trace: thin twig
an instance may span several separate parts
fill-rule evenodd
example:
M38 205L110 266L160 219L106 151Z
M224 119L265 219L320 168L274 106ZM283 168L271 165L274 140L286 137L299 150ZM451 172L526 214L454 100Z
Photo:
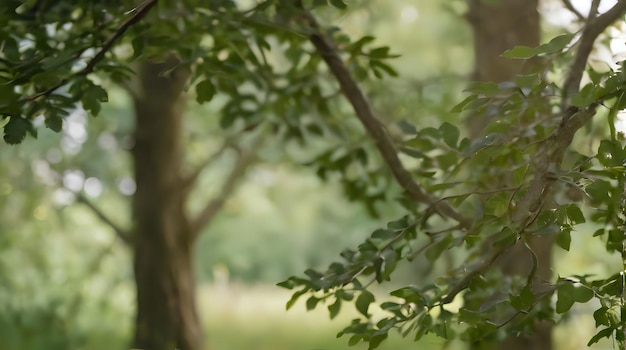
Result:
M589 22L597 17L601 0L592 0L587 20L589 24Z
M249 165L255 161L258 155L257 150L263 140L261 134L257 139L253 146L249 150L241 151L231 171L228 175L226 180L219 194L215 198L211 199L195 218L191 222L191 228L190 230L192 239L195 239L200 233L213 219L217 213L221 210L227 199L231 196L239 182L245 173Z
M82 193L78 192L79 193L75 193L77 201L83 204L87 207L103 222L112 228L117 238L126 244L131 244L131 236L128 231L125 230L115 223L99 208L94 204Z
M186 195L190 191L203 171L210 165L214 163L228 148L233 147L232 140L225 140L218 150L217 150L203 162L181 180L182 182L182 188Z
M562 0L563 4L567 10L568 9L571 12L576 16L578 20L583 21L585 21L585 16L576 9L573 5L570 0Z

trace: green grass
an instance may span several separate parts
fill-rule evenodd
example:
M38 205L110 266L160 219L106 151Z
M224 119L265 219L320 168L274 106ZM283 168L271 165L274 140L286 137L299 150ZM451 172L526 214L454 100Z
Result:
M199 290L202 314L206 315L204 321L210 350L341 350L345 349L358 350L368 349L366 343L351 347L347 344L349 337L336 338L336 334L358 315L352 305L346 304L340 315L334 320L329 320L327 310L322 307L309 312L306 311L303 301L299 301L291 310L285 312L285 302L290 298L290 293L273 286L225 286L221 288L207 285ZM440 349L442 342L434 338L426 338L418 344L397 334L393 334L378 348L382 350Z

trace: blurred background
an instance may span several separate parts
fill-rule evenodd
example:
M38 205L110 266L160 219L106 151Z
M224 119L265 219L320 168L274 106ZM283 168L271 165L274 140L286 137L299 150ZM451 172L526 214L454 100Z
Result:
M60 134L42 130L37 138L17 147L1 146L0 154L0 349L125 349L131 340L135 305L131 252L117 240L110 224L103 222L92 208L77 201L76 193L80 192L119 225L130 225L130 199L135 189L128 150L132 143L133 113L130 99L120 90L110 87L109 101L98 118L88 117L82 110L73 111ZM337 178L323 181L305 165L318 151L293 143L282 150L269 144L261 149L260 159L250 167L241 184L200 239L195 254L201 314L210 350L348 349L347 339L334 337L358 313L346 307L337 319L330 321L324 307L307 313L302 302L286 313L285 304L291 295L274 284L309 267L324 269L344 249L360 243L371 231L402 214L396 203L377 204L378 217L371 216L371 209L347 199ZM400 57L390 62L399 72L398 78L366 83L376 111L386 120L408 119L420 127L440 125L445 120L460 125L459 116L448 112L463 96L461 92L473 69L472 36L462 14L467 10L465 0L428 1L420 0L396 0L392 1L360 1L333 21L354 37L371 34L379 45L389 45ZM188 112L186 148L190 162L195 162L219 148L223 140L215 107L190 104ZM555 271L563 275L570 273L601 273L618 258L606 255L603 246L588 235L575 235L572 244L573 254L557 255ZM572 318L561 323L555 339L560 349L579 349L594 333L593 306L582 306ZM232 160L225 156L202 175L191 208L217 193ZM553 0L542 3L545 38L559 32L568 19ZM381 349L439 349L443 342L430 337L418 344L397 336L382 344ZM409 284L430 272L418 262L400 270L392 283ZM610 348L610 343L600 343L597 348ZM352 349L366 349L363 344Z

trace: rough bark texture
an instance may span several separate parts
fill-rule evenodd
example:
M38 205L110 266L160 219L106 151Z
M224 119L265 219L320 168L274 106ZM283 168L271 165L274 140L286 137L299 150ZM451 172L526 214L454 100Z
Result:
M475 69L473 78L477 81L488 81L497 82L510 81L517 74L537 71L540 62L529 60L517 60L505 59L500 56L503 52L517 45L535 47L540 44L540 17L537 10L538 0L468 0L470 6L466 17L474 32ZM548 350L552 348L551 335L552 325L548 323L537 323L536 328L536 334L530 337L512 337L493 347L510 350L525 349L542 350ZM527 249L520 242L499 260L499 266L505 274L527 276L532 266L532 259ZM552 244L553 237L533 237L529 244L538 257L539 265L536 277L548 281L551 277ZM476 138L489 121L485 120L476 122L474 115L470 125L470 134ZM477 344L477 348L490 348L485 344Z
M133 239L135 258L134 265L137 293L136 331L133 344L134 348L150 350L197 350L202 348L202 334L195 299L195 284L192 263L193 244L188 221L184 211L184 192L181 188L181 170L183 151L181 146L183 89L189 73L180 68L163 75L178 62L174 57L162 63L142 63L138 79L139 90L135 97L136 121L135 144L132 152L137 186L133 204L135 230Z

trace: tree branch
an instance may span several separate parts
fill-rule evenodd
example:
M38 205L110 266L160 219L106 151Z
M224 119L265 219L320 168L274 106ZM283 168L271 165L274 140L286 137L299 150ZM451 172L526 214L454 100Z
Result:
M601 101L598 101L584 108L572 107L563 110L560 124L550 137L543 144L534 161L536 172L528 188L527 194L520 200L511 217L513 223L517 225L520 236L524 234L526 229L531 225L539 214L552 185L558 179L553 172L561 165L564 153L571 143L576 132L581 128L595 115L596 109ZM596 38L614 21L626 11L626 1L620 1L612 9L588 23L583 32L583 36L574 61L570 69L570 73L566 80L570 92L576 93L588 58ZM463 279L448 289L442 303L450 303L458 293L467 288L474 277L484 274L493 264L496 259L518 242L514 242L501 248L476 268L471 270Z
M78 192L79 193L75 193L77 201L83 204L89 208L100 220L112 228L117 238L127 245L131 245L131 236L128 231L124 230L120 226L116 224L101 210L96 206L88 199L82 193Z
M569 99L579 91L581 81L587 62L589 56L593 48L594 43L598 36L620 17L626 13L626 1L618 1L611 9L601 15L596 17L590 12L589 18L583 30L578 49L563 88L563 109L567 109L569 105Z
M232 142L226 139L223 143L217 151L216 151L209 157L203 162L199 165L190 173L183 177L182 182L182 189L186 195L187 195L197 180L200 175L208 166L216 161L228 148L233 147Z
M343 93L352 106L357 117L375 143L376 147L398 183L414 201L431 205L439 215L451 218L466 228L471 226L471 221L460 214L446 201L442 201L428 193L415 181L399 159L397 151L385 127L374 115L365 96L334 48L334 44L330 38L320 32L316 19L308 12L302 11L310 28L309 38L319 54L326 63L340 85Z
M256 151L260 144L263 137L259 137L251 148L246 151L240 151L239 155L231 171L228 175L219 194L215 198L211 199L195 218L191 221L190 230L192 240L196 239L202 230L212 221L215 216L222 208L226 201L233 193L239 181L245 173L248 167L257 157Z
M578 20L583 21L586 19L583 14L578 11L573 5L570 0L563 0L562 2L566 9L573 13L578 19Z
M90 73L92 73L96 65L103 59L105 55L113 46L116 41L133 25L137 23L146 16L149 11L156 5L157 0L145 0L143 3L129 11L126 13L133 13L104 43L96 55L89 60L85 68L74 74L69 78L62 79L58 84L44 91L26 97L21 100L22 103L36 100L42 97L47 97L55 91L69 82L71 78L88 75Z

